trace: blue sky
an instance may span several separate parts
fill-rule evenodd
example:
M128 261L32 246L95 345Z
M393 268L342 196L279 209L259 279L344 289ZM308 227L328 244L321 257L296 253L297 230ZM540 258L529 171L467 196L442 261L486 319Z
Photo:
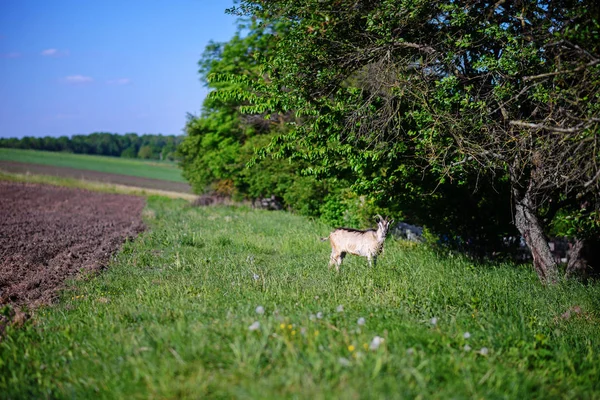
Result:
M198 114L207 91L199 80L197 63L208 41L227 41L235 34L237 20L223 11L233 5L233 0L212 1L208 0L93 0L0 0L0 137L53 136L84 134L95 132L181 134L188 112Z

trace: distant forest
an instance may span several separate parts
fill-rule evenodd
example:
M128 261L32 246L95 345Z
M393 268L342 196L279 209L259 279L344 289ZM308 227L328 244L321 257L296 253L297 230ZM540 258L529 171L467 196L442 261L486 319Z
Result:
M0 147L9 148L39 150L59 152L64 152L132 158L166 160L175 160L177 146L183 141L183 136L152 134L145 134L140 136L135 133L128 133L123 135L103 132L97 132L86 135L75 135L70 138L66 136L56 137L24 137L20 139L14 138L0 138Z

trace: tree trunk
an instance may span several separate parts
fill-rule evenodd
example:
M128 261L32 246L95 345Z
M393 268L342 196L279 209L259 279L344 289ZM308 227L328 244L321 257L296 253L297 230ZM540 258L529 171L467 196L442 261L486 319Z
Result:
M551 252L540 221L536 214L537 209L533 204L530 194L526 193L521 199L515 189L515 225L523 237L532 254L534 267L540 279L544 283L556 283L558 276L558 266Z

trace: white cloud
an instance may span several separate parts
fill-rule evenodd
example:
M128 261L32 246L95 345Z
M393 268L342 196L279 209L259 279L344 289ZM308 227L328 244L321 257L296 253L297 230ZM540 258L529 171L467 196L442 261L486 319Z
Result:
M49 48L51 49L47 49L43 50L40 54L43 56L48 57L59 57L66 56L70 55L68 50L60 50L53 48Z
M132 83L130 78L120 78L118 79L110 80L106 81L107 84L112 85L127 85Z
M59 50L51 48L53 49L47 49L41 52L41 55L46 56L52 56L57 54Z
M6 58L10 59L15 58L19 58L23 55L21 53L17 52L10 52L8 53L4 53L0 54L0 58Z
M92 77L80 75L71 75L73 76L68 76L64 78L63 77L63 82L71 84L83 84L90 83L94 81Z

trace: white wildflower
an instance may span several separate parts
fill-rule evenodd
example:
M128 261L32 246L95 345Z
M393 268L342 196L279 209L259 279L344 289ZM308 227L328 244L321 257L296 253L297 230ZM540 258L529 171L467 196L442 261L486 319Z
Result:
M431 325L436 326L438 321L437 317L432 317L430 321Z
M256 321L247 328L251 331L255 331L259 329L260 327L260 323L257 321Z
M256 313L261 315L265 313L264 307L259 305L259 306L256 307L255 311Z
M414 350L413 348L408 348L406 351L407 355L413 355L415 351Z
M336 311L340 313L344 311L344 307L343 305L339 305L336 309Z
M463 335L463 338L468 339L472 336L471 335L469 332L465 332Z
M486 355L490 352L489 351L487 347L482 347L479 352L480 354L485 356Z
M471 349L471 348L468 344L466 345L465 345L463 349L464 349L465 352L469 352Z
M311 322L312 321L315 321L316 319L316 315L314 314L310 314L309 318Z
M360 326L364 326L366 322L365 319L366 318L361 317L357 320L357 324Z
M340 357L338 360L339 364L345 367L347 367L351 366L351 361L344 357Z
M317 295L313 298L316 300L320 299L319 298L319 296Z
M384 342L384 338L378 337L380 336L375 336L371 342L369 348L371 350L377 350L382 343Z
M323 314L322 312L318 312L316 315L317 320L318 319L322 319L323 318Z
M253 274L253 278L254 280L258 280L260 277L258 274L254 273Z

